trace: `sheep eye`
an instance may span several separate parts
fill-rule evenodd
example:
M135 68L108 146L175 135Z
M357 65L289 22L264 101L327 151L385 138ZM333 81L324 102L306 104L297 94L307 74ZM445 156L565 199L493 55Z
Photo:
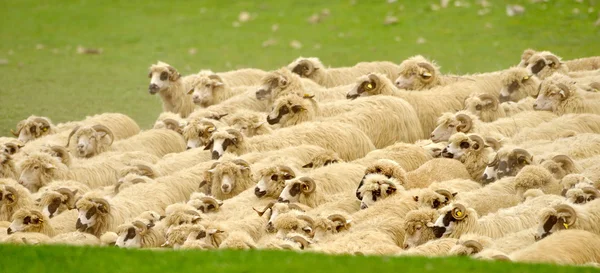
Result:
M414 229L419 230L423 229L422 228L421 226L418 226Z
M39 166L34 166L34 170L40 169L39 168Z
M466 149L470 147L470 144L467 142L461 142L460 147L464 149Z
M373 191L373 195L376 196L380 196L381 194L380 190L375 190L377 191Z
M481 110L482 108L482 106L481 105L477 105L475 108L477 109L475 110Z
M278 175L275 174L271 176L271 180L276 180L274 181L278 180Z
M448 126L449 128L453 128L456 126L453 124L449 124Z
M206 84L205 87L210 88L212 86L210 84Z
M179 225L183 225L185 222L184 221L180 221L179 224Z
M160 75L160 80L164 81L165 80L168 78L168 73L166 72L162 72Z

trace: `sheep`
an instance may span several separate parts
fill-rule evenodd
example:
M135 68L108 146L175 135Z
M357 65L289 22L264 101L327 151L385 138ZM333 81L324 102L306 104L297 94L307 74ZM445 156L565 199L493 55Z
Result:
M100 115L89 116L84 120L79 122L75 122L72 129L76 127L97 125L107 127L113 134L114 141L128 138L137 134L140 132L140 127L135 121L126 115L118 113L105 113ZM66 130L58 133L45 136L28 142L19 154L26 154L38 151L44 147L56 145L63 146L68 142L72 136L72 130Z
M227 129L219 130L213 134L209 143L205 149L212 151L213 159L217 159L221 157L225 151L239 155L254 151L259 151L263 152L303 144L308 144L320 146L327 149L336 151L345 160L350 160L362 157L374 148L373 144L367 135L354 126L349 124L333 124L325 122L308 122L293 127L280 129L275 131L270 135L256 136L246 140L239 131L234 129Z
M273 130L266 121L267 114L260 112L251 111L242 109L231 115L227 116L224 120L228 125L235 129L239 130L244 136L248 137L252 137L257 135L261 135L270 134Z
M263 112L268 111L270 105L268 101L257 99L255 94L255 90L249 90L241 94L230 98L224 101L219 104L209 106L206 108L200 108L191 113L187 118L191 119L194 118L198 118L214 116L222 116L226 114L232 114L240 110L247 110Z
M497 95L501 85L495 76L477 81L465 81L445 86L441 86L424 92L408 92L397 89L390 80L383 75L375 73L371 73L357 79L355 86L347 93L347 99L355 99L362 96L385 95L398 97L403 99L415 108L420 119L424 132L431 132L435 127L436 119L442 115L442 113L450 111L457 111L464 108L464 100L472 93L476 90L493 95Z
M41 208L43 213L50 218L52 218L57 215L67 210L74 209L75 205L76 198L78 197L79 189L72 189L72 187L64 186L62 187L58 187L44 191L43 190L39 191L42 192L39 203L37 205ZM87 191L83 190L79 195L91 190L87 186L82 184L81 187L87 190ZM59 181L56 185L57 186L61 185L63 181Z
M528 111L533 111L533 104L535 100L533 97L527 97L517 102L510 101L501 103L499 101L496 97L483 93L474 93L465 100L465 110L478 117L482 122L493 122L500 118L509 117L521 112Z
M8 244L17 244L34 245L45 244L50 242L51 238L47 235L41 233L33 232L16 232L6 237L1 243Z
M159 247L166 242L164 235L164 228L161 223L153 224L155 223L146 223L140 220L134 220L133 222L124 224L119 226L116 233L119 235L115 243L116 246L123 248L148 248Z
M263 227L265 223L265 220L255 215L253 215L240 220L228 221L224 222L204 221L200 223L206 228L206 237L203 239L208 249L215 248L237 248L239 249L256 248L255 243L262 237L265 232ZM233 241L234 237L239 240Z
M181 134L183 128L187 123L185 119L181 118L182 117L178 114L170 112L162 112L157 119L154 125L153 124L153 129L167 129L172 130Z
M92 157L107 151L117 151L121 152L134 151L143 151L161 157L169 153L177 153L185 150L185 143L181 135L173 131L164 129L151 129L141 133L129 139L117 141L113 143L114 139L112 131L103 125L89 127L76 127L72 132L74 136L77 146L72 148L71 152L78 157L85 158ZM69 147L70 142L67 142L66 147Z
M11 133L16 137L17 137L20 142L24 144L35 139L45 136L58 133L58 128L53 124L49 118L36 116L32 115L26 119L19 122L16 127L16 132L11 129ZM60 128L64 130L66 128Z
M18 177L18 171L11 155L3 151L0 151L0 178L6 178L17 179Z
M166 232L165 236L166 240L162 247L169 246L175 249L183 248L184 244L189 246L190 242L189 241L190 238L198 239L202 239L206 237L206 231L205 227L199 224L182 224L184 225L177 226L170 230Z
M209 195L199 192L195 192L190 195L190 200L186 204L193 207L199 211L206 214L214 212L218 212L220 207L224 205L223 201L218 199L213 196Z
M404 231L404 241L402 245L403 249L414 248L432 240L436 239L433 229L434 222L439 217L439 213L435 210L430 208L422 208L420 209L411 211L406 214L403 227Z
M585 99L582 94L583 90L580 90L572 80L566 76L558 74L548 78L541 83L539 95L534 104L534 109L542 111L550 111L559 115L563 115L569 113L589 113L600 114L600 104L595 100Z
M101 244L101 240L97 237L93 235L76 231L67 233L59 234L53 237L48 243L51 244L71 245L82 246L95 246Z
M600 115L592 114L566 114L547 122L541 124L533 128L524 128L518 133L511 138L511 142L517 145L528 141L539 140L554 140L559 138L570 137L580 133L600 133Z
M371 72L375 72L382 73L392 80L401 71L399 66L390 62L361 62L351 67L329 68L325 68L321 61L317 58L313 57L311 58L299 57L287 66L288 69L294 73L299 75L304 78L308 78L321 85L329 88L342 85L350 84L358 77Z
M535 163L534 162L533 157L527 150L510 145L502 148L498 150L492 161L487 164L481 178L484 183L491 183L497 179L514 176L524 167Z
M403 100L398 98L387 98L378 96L370 98L338 104L341 108L352 109L351 111L321 120L325 122L344 123L355 125L369 136L377 148L382 148L399 141L411 143L425 136L421 128L418 117L412 106ZM286 127L310 120L315 116L319 110L302 104L302 100L313 100L310 98L302 98L293 94L281 98L275 102L273 110L266 119L271 124L281 124L282 127ZM315 100L308 103L316 105ZM386 127L386 131L381 129Z
M150 95L159 94L162 100L162 106L163 112L171 112L179 114L183 118L185 118L193 112L195 107L191 97L187 94L189 90L179 72L169 64L159 61L157 63L150 66L150 71L148 76L151 80L149 86L148 91Z
M231 86L218 75L215 74L196 77L192 82L188 94L192 96L192 99L195 104L205 108L211 105L218 104L230 98L255 88L250 86Z
M261 80L261 86L255 92L255 98L262 101L266 101L270 105L280 97L289 94L296 94L301 96L305 95L310 96L314 96L315 100L324 102L326 101L339 100L343 100L350 86L346 85L329 88L325 88L316 83L311 80L303 78L296 74L286 68L282 68L271 72Z
M587 231L579 230L563 230L531 245L528 247L514 252L508 256L498 256L499 259L506 259L518 262L525 262L565 264L577 264L581 265L600 262L600 248L596 247L600 244L600 237L596 234Z
M431 134L431 138L433 142L447 141L451 135L458 132L467 133L476 133L487 136L491 136L510 137L519 132L520 129L536 126L544 122L550 121L557 116L551 113L534 111L522 112L513 116L499 119L490 123L483 122L474 115L464 110L454 113L444 113L437 121L438 125Z
M566 196L567 191L574 188L583 188L591 186L593 187L594 186L594 182L588 178L580 174L569 174L564 176L560 182L561 187L562 185L562 190L561 195Z
M600 221L600 199L597 199L582 205L565 203L563 203L554 205L539 212L539 223L536 238L539 239L544 239L549 235L561 230L570 229L575 229L584 230L600 235L600 227L598 224Z
M292 203L297 202L307 205L313 208L327 201L331 197L327 195L335 193L347 192L349 187L351 189L352 185L362 177L365 167L361 165L346 163L340 163L314 170L306 176L299 177L286 181L285 187L277 200L281 202L288 202Z
M11 179L0 179L0 221L9 221L14 213L20 209L33 207L34 205L32 197L30 193L26 188L19 184L15 181Z
M210 192L212 194L217 198L223 200L231 198L237 195L247 189L255 185L251 175L249 163L241 159L235 159L235 160L216 163L216 165L209 170L210 176L212 178Z
M564 195L567 199L567 201L576 204L584 204L600 198L600 191L594 187L588 186L589 187L577 188L569 189Z
M537 221L536 217L539 212L548 206L555 205L562 202L562 197L551 195L544 195L528 200L512 208L503 209L480 218L475 210L468 208L459 202L453 203L439 210L440 215L434 224L433 231L437 238L443 237L458 238L465 233L474 233L487 236L491 238L499 238L511 232L515 232L535 226Z
M452 75L441 75L440 68L435 62L428 60L420 54L409 58L400 63L399 68L400 70L399 75L395 80L395 85L400 89L420 91L430 89L434 87L448 85L464 79L460 77Z
M17 232L36 232L44 234L50 237L57 235L56 231L54 229L51 224L50 219L37 210L25 208L20 208L22 209L17 210L11 218L12 222L10 226L7 230L7 233L10 234Z
M187 149L191 149L196 148L203 146L207 144L213 132L220 128L227 126L219 121L202 118L203 119L190 119L188 123L183 127L182 132L184 139L187 143Z
M201 76L208 76L212 75L214 79L219 79L220 81L228 84L232 86L249 86L258 84L263 77L268 73L262 70L253 68L244 68L242 69L234 70L225 72L211 73L205 73L204 75L198 74Z
M562 191L562 187L559 183L548 170L541 166L538 165L524 166L521 171L515 176L514 184L516 192L518 196L522 196L527 190L532 189L538 189L547 194L559 195Z
M461 161L469 172L471 178L476 181L480 181L488 164L488 157L493 152L491 148L487 147L480 135L474 134L467 135L463 133L456 133L451 136L449 140L448 145L442 152L442 156L446 158L451 158Z
M600 58L596 57L584 58L563 62L561 58L547 51L542 51L540 52L536 52L529 57L526 62L527 64L526 68L533 74L534 74L541 79L544 79L556 74L563 74L573 76L579 73L569 73L569 71L595 70L600 68Z
M30 155L18 164L21 171L19 182L33 192L46 185L53 180L63 179L64 180L69 179L77 181L85 184L91 188L95 188L108 185L114 183L118 178L118 171L124 166L124 162L130 161L132 156L140 156L136 154L131 155L127 153L107 156L93 160L86 164L77 165L70 168L61 162L58 158L54 157L47 153L38 152ZM149 155L144 155L146 159L155 160Z

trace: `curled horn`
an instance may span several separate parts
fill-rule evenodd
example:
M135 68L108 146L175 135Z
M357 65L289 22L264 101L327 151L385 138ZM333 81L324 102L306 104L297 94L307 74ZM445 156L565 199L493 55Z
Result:
M301 244L301 249L303 249L307 248L310 244L306 239L300 236L294 236L290 238L293 241Z
M457 130L464 133L469 132L472 126L472 120L470 116L461 113L461 114L456 115L456 119L461 122L461 125L457 126ZM462 124L463 122L464 124L464 125Z
M556 86L560 89L565 92L565 97L567 98L569 97L571 93L570 94L570 89L563 83L557 83Z
M110 212L110 206L108 202L105 199L101 198L90 198L90 201L101 204L102 205L106 208L107 212Z
M13 154L17 152L18 152L18 151L22 146L12 142L8 142L10 143L3 144L8 148L10 148L10 149L15 151L16 152L12 153Z
M484 249L483 248L482 244L474 240L468 240L463 243L463 247L464 246L473 250L474 251L470 254L475 254L480 252Z
M498 108L498 102L499 102L497 98L488 94L481 94L479 97L480 100L484 101L488 100L490 101L492 105L492 108L495 112Z
M200 216L200 217L202 216L198 211L194 210L184 210L183 212L186 214L196 216Z
M379 78L376 74L372 73L371 72L368 76L368 78L372 81L376 82L377 83L379 82Z
M50 128L50 124L48 120L44 118L39 117L34 119L34 122L39 123L40 123L44 126L41 128Z
M432 77L434 75L435 71L435 69L431 64L423 62L419 62L421 63L416 64L420 67L427 69L430 74L429 76Z
M13 196L17 197L18 196L18 192L17 191L14 187L10 186L6 185L8 186L5 186L5 190L13 194Z
M526 157L528 163L531 163L529 159L531 156L531 155L527 150L520 148L516 148L518 149L514 149L513 152L516 158L518 158L519 155L522 155Z
M146 224L141 221L137 220L133 222L132 225L137 228L140 229L140 234L145 234L147 232L148 228Z
M303 193L307 194L311 193L315 191L316 187L315 181L311 178L307 177L303 177L299 179L302 183L302 189Z
M209 77L207 78L218 81L219 82L223 83L223 81L221 77L219 75L215 74L211 74L207 76Z
M273 205L277 202L273 201L269 203L263 210L264 211L260 211L255 208L252 209L260 216L258 217L262 217L267 210L272 209Z
M502 145L496 138L492 137L486 137L485 139L485 143L495 151L498 151L502 146Z
M479 147L475 149L478 150L479 150L484 147L485 143L482 137L478 135L472 134L473 135L469 135L469 139L470 139L476 142L478 145Z
M19 127L17 124L17 130L15 133L12 129L10 130L11 134L12 134L16 137L18 137L19 136L21 131L23 128L23 126Z
M545 58L553 63L552 67L553 66L557 66L561 63L557 56L553 55L547 55Z
M461 220L465 218L466 216L466 208L464 205L460 204L455 204L451 214L453 218L454 218L457 220Z
M292 203L289 203L288 206L289 209L297 210L303 212L305 212L305 210L296 204Z
M454 197L454 196L449 190L445 189L439 189L435 191L435 192L447 198L448 201L451 201Z
M164 119L163 122L164 123L166 128L170 130L177 131L175 132L180 132L180 124L176 120L168 118L169 119Z
M329 216L328 217L327 219L333 222L337 222L341 223L341 227L346 227L348 223L347 219L342 215L340 214L333 214Z
M301 71L297 70L295 71L302 73L301 76L308 77L312 74L313 70L315 70L313 64L308 60L304 59L299 61L297 66L295 67L303 66L307 68L305 71Z
M155 172L154 171L150 166L143 164L136 164L135 167L136 168L144 173L144 176L146 176L150 178L155 178L156 176Z
M565 155L557 155L553 157L552 160L558 163L563 165L565 168L566 169L574 169L574 167L575 163L573 161L569 156Z
M111 140L112 141L108 144L111 145L114 141L114 135L112 131L107 127L103 125L99 124L92 126L92 129L98 132L104 132L110 136Z
M565 204L561 204L554 207L554 208L557 212L558 213L565 213L569 214L569 222L565 223L570 226L574 224L577 219L577 214L575 210L570 206Z
M68 141L65 147L69 147L70 141L72 136L79 130L80 126L75 126L71 132L70 133L68 137Z
M74 209L74 196L77 192L77 190L73 191L67 188L60 188L55 191L67 197L69 202L67 204L68 209Z
M584 192L582 193L591 195L592 199L595 199L593 200L600 198L600 191L597 189L593 187L586 187L581 190Z
M142 178L138 177L131 180L132 185L133 184L144 183L147 183L145 182L147 181Z
M239 166L240 166L250 169L250 164L246 161L240 158L232 160L233 163Z
M201 197L199 200L204 203L213 204L215 208L217 208L219 207L219 203L213 198L209 197L204 196L206 197Z
M287 174L291 177L289 179L295 178L296 176L295 172L289 167L284 165L280 165L279 167L278 165L278 169L286 174Z
M296 218L304 221L308 223L309 224L311 228L313 228L315 223L313 219L310 216L302 214L301 215L297 215L297 217Z

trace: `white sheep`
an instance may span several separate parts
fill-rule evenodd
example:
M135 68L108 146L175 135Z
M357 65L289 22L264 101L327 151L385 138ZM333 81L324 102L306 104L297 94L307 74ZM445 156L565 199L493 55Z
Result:
M524 111L533 111L533 104L535 99L531 97L527 97L517 102L513 102L511 101L500 103L497 98L488 94L480 93L473 93L465 102L465 110L478 117L482 122L492 122L500 118L509 117Z
M450 136L448 145L442 152L442 156L446 158L452 158L458 160L465 165L472 179L476 181L480 181L489 162L488 161L490 156L493 152L491 148L487 147L481 136L477 134L473 134L467 135L460 132Z
M219 162L208 171L212 179L209 183L211 184L210 190L210 194L221 200L232 198L245 190L255 185L250 168L249 163L241 159L237 159L229 161L223 161Z
M585 91L579 89L575 83L569 78L563 75L558 74L550 77L543 81L541 85L539 94L534 105L534 110L550 111L560 115L571 113L589 113L600 114L600 104L597 100L587 99L581 94Z
M8 178L17 179L19 174L14 162L14 161L11 155L3 151L0 151L0 178Z
M556 204L539 212L539 220L538 231L536 235L537 238L541 239L560 230L569 229L574 229L585 230L596 234L600 234L600 227L598 224L600 221L600 198L581 205L568 203Z
M247 110L242 109L231 115L227 115L223 120L231 127L240 131L244 136L249 137L260 135L270 134L274 129L266 122L267 115L266 113Z
M226 81L216 74L197 76L191 83L191 88L187 93L192 96L193 103L202 107L206 107L220 103L230 98L244 93L250 90L255 90L257 87L249 86L232 86Z
M200 147L206 145L211 137L213 132L220 128L226 127L226 125L220 121L209 119L204 118L198 119L193 118L188 120L187 124L183 127L182 132L184 139L187 143L187 149L191 149Z
M524 128L518 133L511 138L511 142L515 144L520 144L528 141L539 140L555 140L561 138L571 137L580 133L600 133L600 115L592 114L565 114L547 122L542 123L536 127L530 128Z
M30 193L26 188L19 184L15 181L11 179L0 179L0 221L9 221L15 212L19 210L19 209L33 207L34 203L33 199Z
M184 81L179 72L175 68L168 64L160 61L155 64L151 65L148 76L151 80L149 86L148 91L151 95L155 95L157 93L161 96L163 112L171 112L179 114L184 118L191 114L194 110L195 106L191 97L187 94L189 90L187 85Z
M395 80L396 86L400 89L420 91L423 90L427 90L439 86L451 84L460 81L465 80L466 77L462 77L453 75L442 75L440 71L440 67L433 61L427 59L421 55L417 55L409 58L400 63L400 70L399 75Z

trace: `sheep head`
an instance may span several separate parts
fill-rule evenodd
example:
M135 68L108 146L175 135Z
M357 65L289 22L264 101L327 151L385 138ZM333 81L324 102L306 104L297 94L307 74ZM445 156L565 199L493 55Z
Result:
M460 111L456 113L444 113L439 119L438 117L437 126L431 134L431 140L434 142L448 141L453 134L460 133L467 133L472 129L473 123L479 119L477 117L465 111Z
M333 164L343 162L343 158L342 160L337 153L329 150L325 150L324 152L320 153L313 157L311 161L303 166L303 168L319 168Z
M435 222L433 226L433 232L436 238L440 238L443 236L450 236L454 231L458 222L462 221L469 217L472 213L476 218L476 214L474 210L466 207L462 204L458 203L453 203L439 210L440 215Z
M19 163L19 168L21 172L18 182L32 192L36 192L43 186L55 179L64 178L69 169L57 159L49 154L40 152L37 152L30 155Z
M592 201L597 199L600 198L600 191L594 187L588 186L589 187L577 188L571 189L567 191L565 195L568 201L574 204L585 204Z
M521 56L521 61L518 66L518 67L525 68L529 65L529 59L538 52L533 49L529 49L531 48L524 50Z
M206 213L217 212L222 205L223 207L224 202L212 196L204 196L197 199L190 199L187 204L192 206L203 213L208 214Z
M250 165L245 161L241 159L236 159L236 160L221 162L214 167L206 171L211 173L212 181L212 188L211 192L214 194L219 193L227 195L234 191L236 187L236 180L242 180L247 179L250 174Z
M533 156L528 151L521 148L507 147L502 147L496 154L493 160L489 162L484 172L482 180L486 183L490 183L498 179L505 177L517 175L523 167L533 164Z
M115 245L121 248L139 248L143 247L142 242L142 238L148 231L151 227L141 221L137 220L131 223L120 225L117 229L118 238L116 239Z
M569 156L565 155L556 155L550 160L544 160L540 164L553 174L556 179L561 179L568 174L575 173L579 173L580 171L573 160Z
M259 171L259 180L256 186L254 191L255 195L259 198L270 197L276 197L280 195L284 188L286 180L290 180L297 177L294 170L288 166L284 165L278 165L274 166L268 167Z
M259 134L258 129L259 131L260 127L266 124L265 117L265 113L252 111L248 110L240 110L227 118L227 123L233 128L240 131L243 135L247 137L251 137Z
M44 192L41 196L40 201L38 205L42 208L42 213L49 218L51 218L67 210L75 209L76 194L77 196L78 191L77 189L73 190L66 188L60 188L58 189Z
M528 60L528 64L526 68L530 73L536 75L539 79L544 79L552 75L556 72L560 70L564 70L566 68L564 64L559 57L549 52L539 52L532 55Z
M312 110L311 101L314 95L304 94L306 95L301 96L295 93L291 93L281 97L273 103L271 112L268 115L266 120L270 125L279 124L283 126L291 126L309 120L311 115L308 111Z
M21 121L17 124L16 132L12 130L11 131L12 134L17 137L20 142L25 143L49 134L53 133L54 129L54 126L48 118L31 116L31 117Z
M463 133L456 133L450 137L448 145L442 152L442 156L446 158L451 158L459 160L463 160L463 156L474 153L478 153L482 151L485 147L485 143L482 137L476 134L467 135Z
M356 192L356 195L359 200L361 200L361 209L366 209L377 201L382 200L391 196L395 194L399 190L404 190L400 182L394 178L388 178L387 176L380 174L368 174L363 180L360 185Z
M192 95L192 99L195 104L203 107L207 107L214 104L214 97L216 92L223 92L223 88L225 84L222 78L216 74L207 75L199 76L193 80L191 88L188 92L188 94Z
M303 78L313 79L315 75L314 74L321 69L325 69L323 65L318 58L306 58L300 57L287 66L289 70Z
M8 155L13 155L20 151L21 148L25 146L19 141L15 142L11 142L5 143L1 146L0 153L4 153Z
M15 212L12 217L12 221L8 229L7 228L7 233L10 234L17 232L40 232L45 229L45 225L49 225L49 219L39 211L34 209L22 208Z
M312 178L308 177L302 177L298 178L295 178L291 180L286 181L285 186L283 190L278 199L279 202L288 203L295 203L299 201L300 195L309 195L314 193L317 187L316 183Z
M363 96L370 96L382 94L383 80L388 79L385 75L374 73L370 73L367 75L365 75L358 78L355 86L351 89L347 95L347 99L354 99Z
M97 229L96 225L106 220L106 216L110 213L111 207L108 201L101 197L96 197L93 192L85 195L76 202L76 208L79 213L78 218L76 224L76 229L81 232L86 232L94 234L91 232Z
M477 116L481 119L485 117L493 116L498 109L499 103L498 98L486 93L475 93L468 97L465 101L465 107L464 109L472 114Z
M540 80L534 77L527 69L521 68L513 68L506 71L501 75L502 79L502 86L498 100L500 103L509 101L516 102L520 100L529 96L536 97L538 93L538 89L540 82Z
M423 244L430 240L435 239L436 237L433 232L434 221L439 217L437 210L425 208L411 211L406 214L403 228L405 233L403 248L406 249L418 246Z
M108 127L99 124L92 126L78 126L73 129L69 135L66 147L69 147L72 137L74 138L77 146L74 148L76 152L75 155L82 158L88 158L98 154L112 144L114 140L114 134Z
M244 140L243 136L240 131L235 129L229 128L230 129L223 128L213 133L208 143L203 150L208 150L212 151L212 159L215 160L219 159L227 150L231 146L238 147Z
M577 213L574 208L570 205L566 204L555 205L553 208L548 208L543 210L540 215L540 220L538 228L538 232L535 236L535 240L540 240L557 231L571 228L576 224L577 218Z
M594 183L590 179L583 175L581 174L576 173L572 174L569 174L563 177L560 183L563 189L561 194L562 196L566 196L566 194L569 189L576 188L582 188L590 186L594 187Z
M413 199L417 202L419 202L422 206L433 209L439 209L447 205L452 202L457 194L456 192L453 193L448 190L444 189L439 189L434 191L430 190L422 191L420 195L414 196Z
M180 73L173 67L163 62L159 61L158 60L157 64L152 65L149 72L148 77L151 78L148 90L151 95L153 95L161 91L168 89L172 83L178 81L181 77Z
M404 61L400 65L400 76L396 79L395 84L399 89L414 90L422 90L429 89L435 86L439 76L439 66L420 55L416 55Z
M557 111L562 102L573 96L577 94L575 83L570 80L566 75L557 74L544 80L540 85L540 89L539 94L533 106L535 110L546 111Z
M182 130L182 134L184 138L187 142L187 149L191 149L200 147L205 145L209 142L212 135L217 129L216 123L208 119L203 118L201 119L194 119L187 123Z
M289 89L293 89L295 85L292 81L296 81L299 80L293 76L299 77L290 71L284 68L278 70L270 72L261 79L260 87L255 93L256 98L259 100L268 100L277 99L280 94Z

